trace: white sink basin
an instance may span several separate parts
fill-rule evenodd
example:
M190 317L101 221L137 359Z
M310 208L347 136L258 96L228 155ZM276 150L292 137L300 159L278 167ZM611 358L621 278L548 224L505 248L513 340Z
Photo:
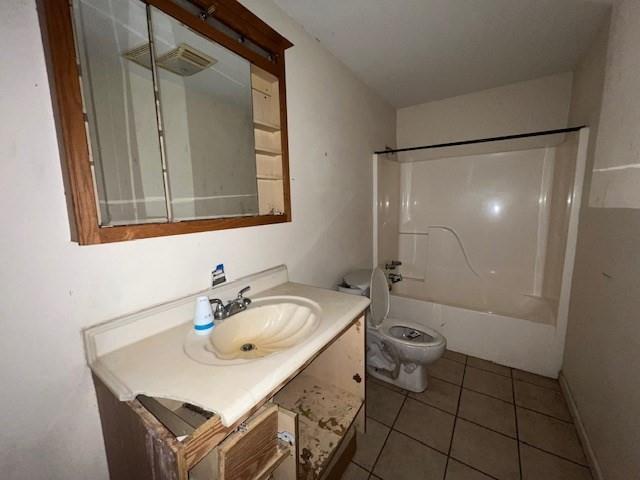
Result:
M201 363L213 365L230 365L244 363L286 350L301 343L312 335L319 323L320 305L303 297L287 296L273 296L254 300L247 310L229 317L215 327L210 336L203 337L190 333L185 343L185 352L191 358Z

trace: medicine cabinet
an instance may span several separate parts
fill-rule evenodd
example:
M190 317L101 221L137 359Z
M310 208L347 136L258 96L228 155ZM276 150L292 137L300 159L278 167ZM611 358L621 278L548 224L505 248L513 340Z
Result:
M72 237L82 245L284 222L291 220L284 53L292 44L235 0L41 0L38 5L47 55L72 227Z

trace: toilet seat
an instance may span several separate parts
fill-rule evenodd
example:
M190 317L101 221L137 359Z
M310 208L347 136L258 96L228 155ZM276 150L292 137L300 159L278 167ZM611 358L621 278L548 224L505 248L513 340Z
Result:
M382 334L397 343L415 347L430 348L439 347L446 343L445 339L439 332L419 324L410 321L398 320L386 318L377 330ZM391 330L395 328L406 328L427 336L425 339L410 339L396 334Z
M410 321L391 319L388 316L390 307L389 298L389 289L387 279L384 273L379 268L375 268L371 274L370 287L370 296L371 300L369 320L368 319L369 327L375 330L389 341L398 345L404 345L408 347L431 348L440 348L446 344L446 340L439 332L419 324ZM411 338L411 334L403 335L404 332L395 332L394 329L406 329L417 333L419 335L415 338Z

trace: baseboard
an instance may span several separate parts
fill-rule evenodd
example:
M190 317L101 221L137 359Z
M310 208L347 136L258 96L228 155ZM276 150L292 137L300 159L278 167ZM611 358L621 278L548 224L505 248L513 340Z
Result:
M562 371L559 375L559 382L575 425L576 427L577 433L582 445L590 467L594 480L604 480L604 478L590 441L587 435L586 430L582 421L574 399L567 381Z

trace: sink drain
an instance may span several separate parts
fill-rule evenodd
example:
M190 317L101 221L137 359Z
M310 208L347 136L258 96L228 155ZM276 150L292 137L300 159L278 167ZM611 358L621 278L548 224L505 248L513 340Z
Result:
M249 352L255 349L257 349L256 348L255 344L250 343L246 343L241 346L241 350L244 352Z

